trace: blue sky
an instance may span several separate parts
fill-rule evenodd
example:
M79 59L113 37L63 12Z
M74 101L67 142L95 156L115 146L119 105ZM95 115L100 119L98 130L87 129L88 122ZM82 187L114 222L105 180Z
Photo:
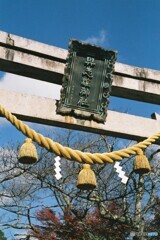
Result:
M118 62L136 66L150 68L160 70L160 30L159 26L160 20L160 0L26 0L0 0L0 30L13 34L48 44L67 49L69 38L75 38L82 40L87 40L98 45L118 51ZM58 90L56 95L53 87L48 83L32 80L7 73L0 72L0 88L9 88L15 91L26 92L33 94L41 95L58 99L59 97ZM160 113L160 106L156 105L116 98L111 97L109 108L123 112L129 111L127 113L148 117L154 112ZM25 137L16 130L10 124L6 124L4 120L0 119L0 144L15 140L15 135L19 141ZM43 132L42 126L33 124L33 127Z
M160 20L160 0L26 0L0 0L0 30L13 34L66 49L70 38L76 38L80 40L88 40L98 45L118 51L118 61L127 64L159 70L160 64L160 49L159 45L160 35L160 30L159 26ZM128 110L129 113L148 117L154 112L160 112L159 105L146 104L138 102L130 101L123 99L120 101L116 98L111 98L110 107L122 111ZM25 79L9 74L5 74L5 79L1 71L0 88L10 88L19 91L26 91L30 92L31 88L38 91L34 94L48 94L49 89L52 91L49 84L47 93L43 90L43 87L32 87L31 83ZM5 134L6 141L9 137L14 139L15 130L10 126L9 134ZM6 132L6 127L0 128L1 136Z
M104 30L106 34L106 41L102 44L103 46L118 50L119 61L129 64L139 66L151 68L155 69L159 69L159 61L160 51L159 44L160 32L159 28L160 16L159 12L160 8L160 4L159 0L80 0L29 0L25 1L21 0L0 0L0 29L21 36L64 48L67 48L69 38L85 39L93 36L97 37L100 31Z
M67 49L69 38L76 38L79 40L89 40L98 45L118 51L118 61L126 64L158 70L160 69L160 1L158 0L0 0L0 30L13 34L63 48ZM128 110L129 113L149 117L152 112L160 112L159 105L146 104L132 101L128 101L125 99L120 100L116 98L111 98L110 108L119 109L122 111ZM7 87L19 91L26 89L29 93L31 86L27 87L25 79L0 72L0 87ZM4 144L15 139L21 140L23 138L22 134L6 123L4 120L0 119L0 145ZM42 87L35 87L41 96L43 90ZM43 132L41 126L33 127ZM44 92L48 97L49 85L48 86L48 91Z

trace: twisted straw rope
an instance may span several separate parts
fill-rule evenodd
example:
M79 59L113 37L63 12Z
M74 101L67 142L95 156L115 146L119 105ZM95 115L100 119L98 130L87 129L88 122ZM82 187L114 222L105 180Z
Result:
M12 114L8 111L0 104L0 113L8 120L19 130L25 135L30 138L35 142L36 142L41 146L46 148L47 150L67 159L76 161L82 163L86 163L93 164L91 163L105 164L106 162L111 163L115 160L121 160L125 157L129 157L132 155L136 154L141 150L146 148L153 143L159 138L160 138L160 132L155 134L149 138L130 147L116 151L107 153L96 153L82 152L78 150L74 150L68 147L65 147L58 143L36 132L21 121L19 120Z

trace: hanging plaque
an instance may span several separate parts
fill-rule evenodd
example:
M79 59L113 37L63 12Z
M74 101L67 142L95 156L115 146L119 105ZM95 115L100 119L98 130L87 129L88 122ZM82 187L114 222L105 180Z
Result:
M70 40L69 47L69 51L66 64L64 75L62 82L61 97L57 108L57 112L64 115L68 115L76 117L83 119L95 120L98 122L104 122L106 118L107 110L111 88L112 80L112 75L114 70L114 66L116 59L116 51L108 50L92 45L74 40Z

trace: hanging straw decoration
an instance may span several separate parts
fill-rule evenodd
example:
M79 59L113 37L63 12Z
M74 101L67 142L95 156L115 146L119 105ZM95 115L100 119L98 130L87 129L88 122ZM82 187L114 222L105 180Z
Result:
M151 168L149 162L147 158L144 154L142 150L141 149L137 151L137 154L139 154L135 157L134 162L134 171L138 174L143 174L147 173L151 171Z
M92 189L96 188L97 184L95 175L89 164L83 164L83 169L79 172L77 184L77 187L82 190L94 190Z
M26 138L25 142L21 147L18 154L18 160L20 163L27 164L31 164L35 163L38 159L37 152L36 148L32 142L32 139L28 138Z

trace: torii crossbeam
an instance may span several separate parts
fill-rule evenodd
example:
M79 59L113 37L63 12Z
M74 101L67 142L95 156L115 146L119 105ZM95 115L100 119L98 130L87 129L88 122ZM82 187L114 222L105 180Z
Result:
M75 129L123 138L135 140L142 140L159 131L160 127L160 119L149 119L112 111L108 111L108 116L105 124L99 124L93 121L82 120L67 116L63 116L56 114L56 100L24 94L14 92L0 89L0 101L6 108L17 116L22 120ZM28 77L61 85L67 53L67 50L30 40L3 32L0 32L0 70ZM116 62L111 95L150 103L160 104L160 71L135 67L119 63Z

